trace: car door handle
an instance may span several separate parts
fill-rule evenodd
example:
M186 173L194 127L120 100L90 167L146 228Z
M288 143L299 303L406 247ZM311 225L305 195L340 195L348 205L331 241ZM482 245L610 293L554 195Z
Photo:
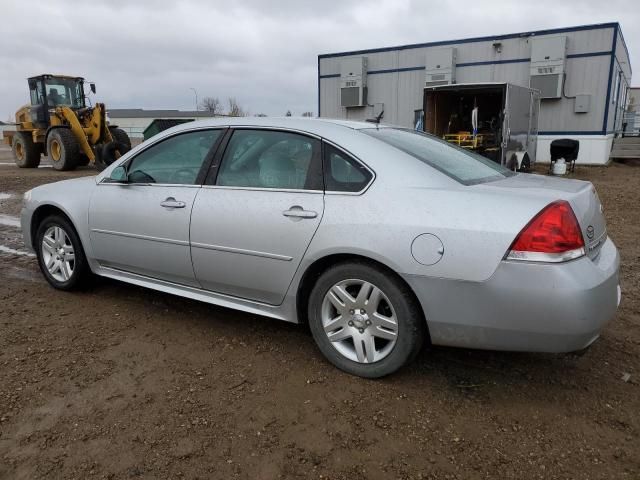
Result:
M287 217L300 218L308 218L306 219L316 218L318 214L315 211L305 210L300 206L293 206L288 210L284 211L282 214Z
M159 204L163 207L168 208L183 208L186 206L185 202L180 201L176 201L174 197L168 197L163 201Z

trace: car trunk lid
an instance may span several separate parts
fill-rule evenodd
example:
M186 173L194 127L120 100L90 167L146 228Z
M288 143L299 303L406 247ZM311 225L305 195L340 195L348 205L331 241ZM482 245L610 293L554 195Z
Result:
M557 200L565 200L569 202L578 220L585 244L586 253L591 258L595 258L598 254L607 237L606 224L601 203L594 186L589 182L578 180L557 178L538 175L519 174L504 179L475 186L471 188L489 189L501 193L511 192L520 195L526 195L544 200L547 204Z

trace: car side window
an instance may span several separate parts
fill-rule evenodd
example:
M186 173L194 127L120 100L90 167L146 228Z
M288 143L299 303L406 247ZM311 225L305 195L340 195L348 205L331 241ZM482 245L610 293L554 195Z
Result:
M345 153L334 147L325 143L324 148L324 178L326 191L347 192L358 192L364 189L371 180L372 174L369 170L360 163Z
M226 186L283 189L296 189L323 190L320 155L320 142L316 139L295 133L280 131L240 129L234 132L225 151L215 185Z
M189 132L170 137L150 147L133 158L128 167L128 178L130 183L186 184L195 184L199 172L205 159L223 130L218 129Z

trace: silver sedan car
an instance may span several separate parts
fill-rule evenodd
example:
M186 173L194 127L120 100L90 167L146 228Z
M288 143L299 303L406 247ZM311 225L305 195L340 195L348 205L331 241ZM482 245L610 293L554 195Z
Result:
M617 249L608 237L600 202L592 183L511 172L493 162L433 137L409 130L366 123L312 119L224 118L185 124L166 131L137 146L98 175L40 186L26 193L21 221L26 245L34 249L43 275L53 287L66 291L83 286L91 273L168 293L291 322L307 323L319 348L329 361L344 371L365 377L378 377L392 373L412 359L424 344L516 351L567 352L589 347L615 313L620 300Z

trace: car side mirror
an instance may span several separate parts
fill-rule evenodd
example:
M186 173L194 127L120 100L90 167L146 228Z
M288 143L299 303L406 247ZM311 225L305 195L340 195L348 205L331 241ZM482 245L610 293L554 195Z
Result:
M93 83L90 83L90 89L93 94L97 93L96 92L96 88L95 83L91 82Z
M110 181L120 183L127 183L128 181L128 176L126 170L124 166L117 166L117 167L113 169L109 177Z

